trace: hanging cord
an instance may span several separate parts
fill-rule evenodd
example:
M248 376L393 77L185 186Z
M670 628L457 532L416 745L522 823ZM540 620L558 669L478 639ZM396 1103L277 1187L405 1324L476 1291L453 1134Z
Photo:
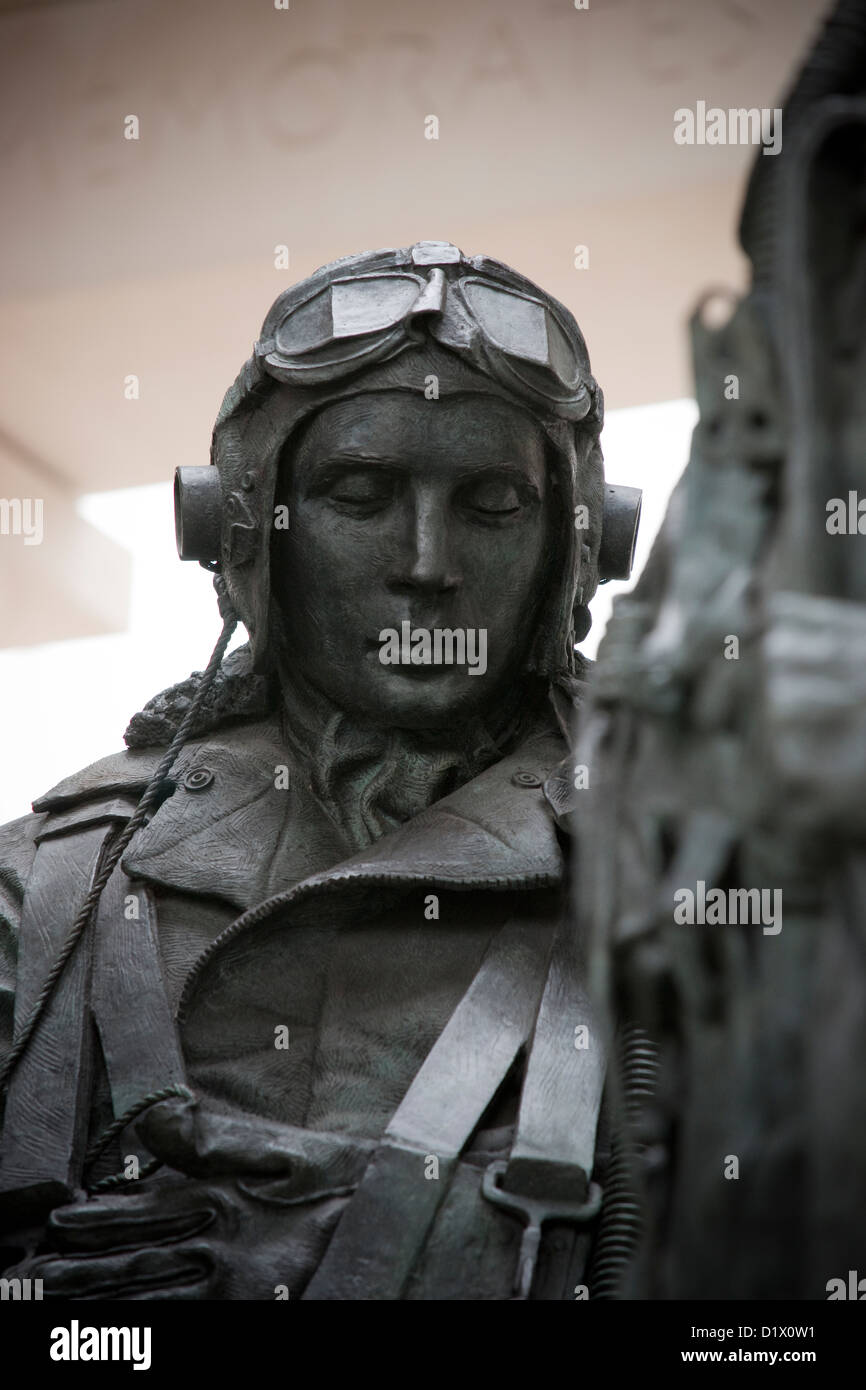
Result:
M159 1090L148 1093L108 1126L89 1148L84 1159L83 1168L85 1172L96 1160L114 1139L118 1137L128 1125L147 1109L168 1099L175 1097L188 1100L194 1100L193 1093L183 1084L172 1084ZM106 1177L86 1189L90 1195L112 1188L128 1180L126 1172L119 1172ZM150 1175L163 1165L161 1159L153 1158L144 1165L137 1175L139 1180Z
M144 823L161 793L162 787L192 727L216 675L239 619L231 603L222 576L214 575L214 582L223 628L201 680L200 685L165 754L149 781L131 818L103 858L97 873L66 940L45 981L0 1073L0 1095L7 1090L12 1073L29 1045L39 1021L67 964L96 911L102 892L133 836Z
M642 1232L642 1215L634 1169L635 1159L640 1155L641 1147L633 1137L646 1102L654 1093L658 1069L657 1050L643 1029L628 1024L623 1031L620 1046L621 1095L625 1122L616 1125L613 1132L599 1228L588 1278L590 1298L601 1300L615 1300L621 1296L622 1281L633 1258Z
M124 1171L110 1175L90 1186L86 1189L88 1197L96 1196L104 1191L111 1190L131 1180ZM136 1180L140 1181L151 1176L164 1165L162 1160L155 1158L150 1160L141 1167L136 1176Z

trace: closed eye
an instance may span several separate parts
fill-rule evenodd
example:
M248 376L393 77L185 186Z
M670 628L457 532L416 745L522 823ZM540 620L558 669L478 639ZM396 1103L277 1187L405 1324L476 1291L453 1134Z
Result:
M376 502L389 498L392 494L393 489L379 485L366 485L356 481L350 486L344 485L330 494L333 501L348 503L361 503Z
M462 508L475 515L481 520L505 520L516 516L539 499L536 490L528 482L507 477L482 478L470 484L461 491L459 501Z
M343 470L320 489L330 502L339 508L360 514L370 513L388 504L393 499L396 487L396 479L389 469L374 468Z

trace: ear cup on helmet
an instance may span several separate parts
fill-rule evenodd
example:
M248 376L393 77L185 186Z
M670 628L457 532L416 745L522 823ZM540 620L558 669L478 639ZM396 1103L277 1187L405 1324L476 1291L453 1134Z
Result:
M191 560L211 564L220 559L221 502L221 486L217 469L211 466L186 466L175 469L174 491L175 531L178 554L182 560Z
M642 490L628 486L605 484L602 531L598 560L598 570L599 582L628 579L631 575L642 504Z

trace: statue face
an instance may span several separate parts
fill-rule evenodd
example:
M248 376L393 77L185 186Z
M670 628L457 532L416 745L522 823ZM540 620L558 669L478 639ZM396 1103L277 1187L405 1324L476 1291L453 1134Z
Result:
M286 622L291 660L305 677L343 708L384 727L440 729L492 705L526 657L552 551L552 479L547 470L543 429L518 409L485 395L443 397L435 401L397 390L356 397L327 406L312 419L295 448L282 501L289 505L289 529L275 532L273 584ZM425 655L423 631L429 633L430 663L403 664L399 656ZM441 636L437 657L436 632L464 633L464 664L459 664L460 638Z

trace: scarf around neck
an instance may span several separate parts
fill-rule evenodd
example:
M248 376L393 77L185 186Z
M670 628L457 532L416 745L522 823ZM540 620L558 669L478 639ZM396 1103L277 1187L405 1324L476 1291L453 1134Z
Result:
M536 729L556 724L540 682L533 681L530 688L515 684L499 717L483 719L477 715L458 725L437 732L383 728L366 722L342 709L295 672L289 676L283 671L280 678L283 734L290 748L308 770L312 792L353 847L361 849L412 818L498 761Z

